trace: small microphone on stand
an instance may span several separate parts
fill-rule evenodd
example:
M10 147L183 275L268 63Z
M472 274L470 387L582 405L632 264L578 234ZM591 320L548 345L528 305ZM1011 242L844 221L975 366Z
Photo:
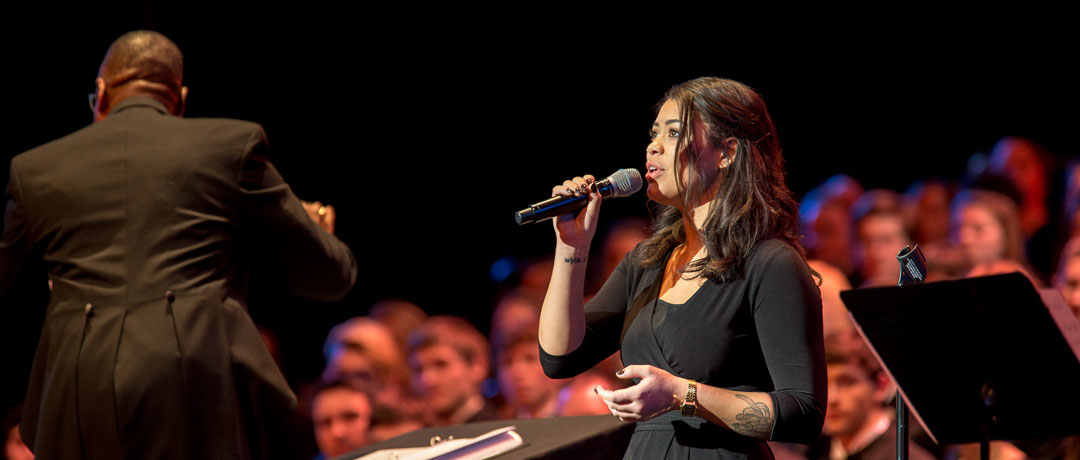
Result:
M585 193L578 196L564 196L560 195L534 204L515 213L515 219L519 225L543 221L560 215L574 212L586 206L588 202L588 197ZM636 169L626 168L617 171L608 177L593 184L594 190L600 193L603 198L620 197L632 195L641 189L643 182L640 174Z
M901 274L897 286L920 284L924 282L927 274L926 259L918 245L913 248L906 247L900 250L896 257L901 267Z

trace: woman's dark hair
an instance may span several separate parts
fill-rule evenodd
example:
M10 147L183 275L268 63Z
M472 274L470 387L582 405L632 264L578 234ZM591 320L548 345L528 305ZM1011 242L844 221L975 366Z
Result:
M790 244L805 258L805 251L799 243L798 205L786 185L781 152L775 127L763 100L753 89L736 81L712 77L703 77L680 84L670 89L660 102L673 101L679 105L682 134L678 139L674 160L677 184L682 193L684 209L694 209L710 185L705 183L705 168L716 166L699 164L699 148L725 148L727 137L738 139L732 163L720 170L718 187L701 233L707 252L707 258L694 261L685 271L718 282L739 276L749 254L756 244L764 239L775 238ZM682 214L677 207L656 204L653 235L643 244L638 255L641 265L652 266L665 263L672 249L686 239ZM694 123L701 123L707 138L702 142L694 142ZM688 168L688 184L681 184L682 168Z

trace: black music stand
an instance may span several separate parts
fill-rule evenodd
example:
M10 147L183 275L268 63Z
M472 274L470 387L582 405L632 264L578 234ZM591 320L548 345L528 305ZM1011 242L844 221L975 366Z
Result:
M1042 297L1025 276L1016 273L942 282L844 291L840 294L859 330L897 387L908 406L933 440L939 444L982 442L984 459L988 454L989 440L1063 436L1080 433L1080 367L1080 324L1068 311L1059 293L1049 291Z

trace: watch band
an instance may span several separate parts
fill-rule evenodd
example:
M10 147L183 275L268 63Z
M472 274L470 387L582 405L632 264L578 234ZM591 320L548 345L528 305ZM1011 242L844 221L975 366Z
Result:
M697 401L697 386L695 380L688 380L688 386L686 396L680 407L681 414L684 416L692 417L696 415Z

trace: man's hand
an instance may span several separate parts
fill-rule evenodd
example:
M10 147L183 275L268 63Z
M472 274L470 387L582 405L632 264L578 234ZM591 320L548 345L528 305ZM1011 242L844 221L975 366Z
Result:
M333 206L325 205L318 201L314 202L308 202L300 200L309 217L314 222L319 225L322 229L331 234L334 234L334 226L336 219L336 213Z

